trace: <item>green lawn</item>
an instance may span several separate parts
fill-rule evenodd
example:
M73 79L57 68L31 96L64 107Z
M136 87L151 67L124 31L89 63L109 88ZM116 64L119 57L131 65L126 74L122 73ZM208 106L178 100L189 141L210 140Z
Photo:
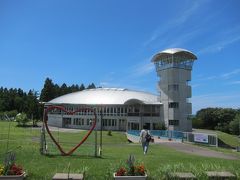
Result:
M86 170L87 179L93 180L110 179L112 178L108 175L113 173L114 169L119 163L124 161L128 158L129 154L134 154L136 159L141 162L143 162L148 170L149 179L163 179L166 172L183 171L190 171L197 175L200 179L204 179L204 175L203 172L207 170L228 170L236 174L240 180L240 160L227 160L223 159L202 157L178 152L174 150L161 145L157 145L151 144L149 153L144 157L140 144L132 144L127 142L126 137L123 132L112 132L112 136L108 136L107 132L103 132L103 155L100 159L93 156L94 152L94 134L90 136L90 137L82 147L76 153L71 156L63 156L57 155L57 151L52 151L54 152L52 156L44 156L39 154L39 144L40 130L28 128L24 128L16 127L16 123L11 123L9 142L9 149L15 149L17 157L17 163L22 165L26 170L28 175L28 179L50 179L57 172L68 172L68 166L70 163L70 172L80 172ZM64 148L68 148L72 145L68 145L67 142L73 142L77 143L84 132L78 133L61 133L55 132L54 135L60 142L64 142ZM8 122L0 122L0 160L3 161L7 146L7 142Z

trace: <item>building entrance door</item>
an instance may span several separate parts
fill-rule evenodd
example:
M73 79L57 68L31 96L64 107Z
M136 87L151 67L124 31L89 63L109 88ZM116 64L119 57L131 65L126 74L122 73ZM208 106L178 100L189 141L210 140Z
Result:
M119 130L122 131L126 131L126 120L124 119L119 119Z
M71 118L63 118L63 127L69 127L70 124L71 126Z

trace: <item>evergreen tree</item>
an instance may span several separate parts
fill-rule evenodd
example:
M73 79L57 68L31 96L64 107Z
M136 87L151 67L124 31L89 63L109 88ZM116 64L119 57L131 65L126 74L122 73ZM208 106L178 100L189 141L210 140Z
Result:
M39 117L39 103L37 98L37 94L34 90L30 90L28 93L27 100L28 107L27 114L28 117L33 120L34 119L38 119Z
M64 82L60 88L60 95L59 93L60 97L62 95L68 94L69 93L69 89L65 83Z
M41 92L40 99L41 101L46 102L47 102L55 98L56 96L56 90L54 85L51 79L47 78L45 81L44 86Z
M87 88L88 89L95 89L96 87L94 83L90 84Z
M79 91L85 90L85 88L84 84L81 84L79 88Z

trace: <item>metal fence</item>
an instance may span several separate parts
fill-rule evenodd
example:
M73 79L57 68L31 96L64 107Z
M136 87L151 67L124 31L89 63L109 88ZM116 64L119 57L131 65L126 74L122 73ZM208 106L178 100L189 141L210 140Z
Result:
M214 146L218 147L218 139L217 134L204 133L190 132L184 132L183 135L183 141L185 141L198 144L206 145L210 146Z
M217 134L204 133L190 132L173 131L167 130L150 130L150 134L155 137L159 139L167 139L170 141L174 140L177 141L183 142L187 142L205 145L218 147L218 139ZM126 132L131 135L138 136L140 135L140 131L138 130L131 130Z
M176 131L164 130L150 130L150 134L155 137L158 138L176 140L182 140L182 139L184 135L184 133L180 131ZM126 133L133 135L138 136L140 135L140 131L138 130L130 130Z

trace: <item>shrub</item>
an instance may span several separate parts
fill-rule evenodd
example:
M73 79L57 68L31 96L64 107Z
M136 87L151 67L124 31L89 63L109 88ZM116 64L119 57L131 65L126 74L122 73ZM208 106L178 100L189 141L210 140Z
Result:
M26 125L29 121L29 119L28 119L26 114L24 113L20 113L16 115L16 120L18 124L18 126L26 126Z

